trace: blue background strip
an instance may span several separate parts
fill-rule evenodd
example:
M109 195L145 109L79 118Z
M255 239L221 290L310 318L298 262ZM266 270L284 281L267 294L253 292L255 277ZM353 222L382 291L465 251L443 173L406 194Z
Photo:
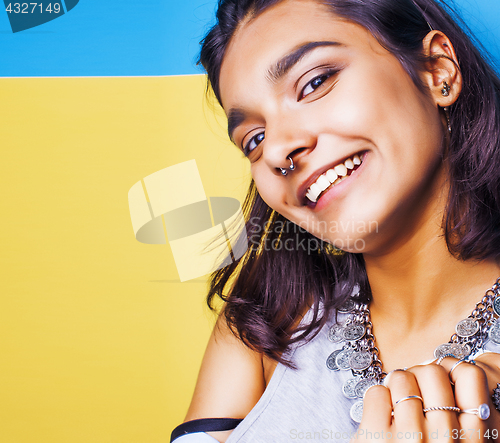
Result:
M213 22L216 0L152 0L145 2L141 0L110 0L106 1L88 0L66 0L64 4L66 13L43 24L13 33L5 5L0 12L0 44L1 50L0 77L48 76L125 76L180 75L202 73L201 69L195 65L200 40ZM496 60L500 60L500 0L455 0L454 4L460 9L466 22ZM51 1L44 0L37 3L47 5ZM12 7L16 2L4 2ZM18 22L24 18L15 17Z

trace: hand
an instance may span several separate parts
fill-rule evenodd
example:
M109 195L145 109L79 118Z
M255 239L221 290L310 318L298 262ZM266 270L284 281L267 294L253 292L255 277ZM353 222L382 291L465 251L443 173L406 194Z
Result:
M448 410L434 410L424 413L423 409L437 406L460 407L464 409L476 408L483 403L489 403L489 393L484 372L481 368L473 368L475 373L467 388L465 379L459 384L460 391L467 390L467 395L460 396L460 404L456 404L453 388L448 377L448 369L435 364L414 367L406 371L395 371L389 374L385 382L385 386L375 386L369 389L365 396L363 418L354 442L378 442L382 439L408 443L415 442L443 442L460 441L475 442L488 440L485 436L491 427L489 420L484 421L472 414L461 414ZM397 401L409 396L420 396L424 402L417 398L413 398L397 403ZM455 371L465 364L460 364Z
M465 362L459 363L456 358L448 357L442 360L441 364L448 372L451 381L454 385L455 400L458 407L465 410L477 398L476 391L485 391L484 402L489 405L491 413L489 421L490 436L492 440L500 441L500 412L496 410L491 400L491 394L500 381L500 355L496 353L486 353L479 356L475 361L476 365ZM467 429L470 425L470 420L476 417L467 414L462 414L459 418L460 424L462 429ZM472 407L477 409L477 405Z

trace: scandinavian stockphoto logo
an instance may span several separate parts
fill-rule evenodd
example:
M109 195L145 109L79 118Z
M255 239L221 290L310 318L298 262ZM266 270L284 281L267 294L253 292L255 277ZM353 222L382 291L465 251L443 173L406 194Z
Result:
M128 194L130 214L135 237L140 242L150 244L170 244L178 273L181 282L197 278L224 267L238 259L246 252L248 245L244 220L240 202L234 198L224 197L206 197L200 175L195 160L190 160L161 170L150 175L133 185Z
M34 2L13 2L4 0L4 2L12 30L15 33L38 26L58 18L71 10L78 4L79 0L63 0L49 1L45 0Z

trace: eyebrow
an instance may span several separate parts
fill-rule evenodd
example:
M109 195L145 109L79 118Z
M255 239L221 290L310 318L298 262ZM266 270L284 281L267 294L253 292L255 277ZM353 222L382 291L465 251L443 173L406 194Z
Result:
M340 46L340 42L328 41L316 41L303 44L298 47L292 52L279 60L268 70L268 77L275 82L277 82L283 78L290 70L294 66L306 55L318 47L331 46Z
M227 118L228 118L228 134L230 139L234 144L233 136L234 130L246 119L246 115L242 109L238 108L233 108L229 110Z
M332 41L316 41L306 43L299 46L290 53L278 60L268 71L268 76L271 81L276 82L280 81L302 58L318 47L333 46L341 46L341 43ZM233 137L233 132L246 118L245 112L240 108L231 108L228 113L228 133L230 140L234 142Z

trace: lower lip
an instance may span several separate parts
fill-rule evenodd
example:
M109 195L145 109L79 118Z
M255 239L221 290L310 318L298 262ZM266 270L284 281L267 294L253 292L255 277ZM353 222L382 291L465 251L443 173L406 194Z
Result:
M367 160L368 155L365 153L361 164L350 176L328 190L327 192L323 193L320 198L315 204L311 202L308 206L311 206L314 211L320 211L327 207L331 201L339 197L351 183L358 178L359 175L362 171Z

